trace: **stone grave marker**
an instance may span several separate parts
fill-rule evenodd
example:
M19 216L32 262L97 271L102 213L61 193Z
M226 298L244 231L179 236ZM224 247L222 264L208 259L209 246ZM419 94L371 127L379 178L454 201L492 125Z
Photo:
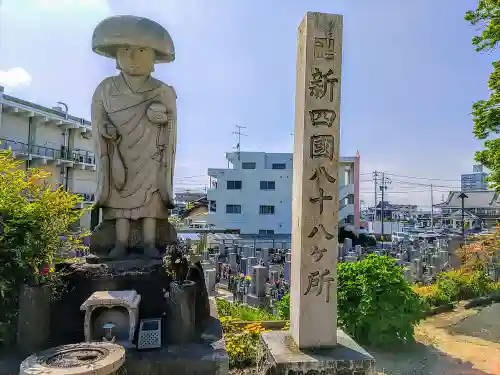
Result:
M290 312L291 332L277 331L263 333L262 338L267 350L267 358L273 367L272 373L277 375L295 373L315 373L355 375L373 374L374 368L374 359L342 331L337 329L337 314L336 285L338 248L339 200L339 182L340 98L342 43L342 16L322 13L308 12L299 27L298 39L293 168L292 219L292 246Z

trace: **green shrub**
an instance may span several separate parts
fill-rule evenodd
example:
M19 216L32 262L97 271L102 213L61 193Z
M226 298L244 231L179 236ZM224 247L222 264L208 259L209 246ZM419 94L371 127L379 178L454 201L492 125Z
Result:
M425 286L415 286L412 288L422 299L428 308L444 305L453 302L449 295L445 293L444 289L439 289L436 284Z
M285 320L289 320L290 318L290 296L291 295L287 294L277 303L277 313L279 318Z
M219 316L223 317L228 316L232 317L234 320L245 321L257 321L276 320L276 317L264 310L237 303L232 303L224 299L218 298L216 300Z
M361 262L345 263L340 263L338 267L338 323L355 339L365 344L372 345L385 346L401 342L408 342L412 340L414 327L423 316L426 306L422 299L413 291L411 287L404 279L401 268L395 264L394 260L383 256L370 255ZM289 296L282 301L284 305L289 303ZM287 311L284 307L282 311Z
M486 295L490 293L492 289L492 284L485 272L480 270L468 272L458 269L460 270L452 270L439 274L436 284L439 289L448 294L451 300L456 301L478 297Z
M228 300L221 298L216 298L216 304L218 312L219 317L223 317L230 316L231 314L231 304Z
M39 169L25 169L20 161L13 158L11 151L0 151L0 346L14 340L16 333L15 329L18 309L18 301L20 286L24 283L48 286L53 294L58 291L61 285L61 275L51 267L57 260L61 249L79 249L81 245L76 237L71 235L70 228L83 214L83 210L75 210L75 205L82 201L82 197L77 196L53 184L49 173Z
M357 340L366 344L382 346L390 345L399 342L408 342L413 340L414 327L423 316L425 306L421 299L404 279L401 268L395 264L394 259L383 256L370 255L361 262L345 263L340 263L338 267L338 324Z

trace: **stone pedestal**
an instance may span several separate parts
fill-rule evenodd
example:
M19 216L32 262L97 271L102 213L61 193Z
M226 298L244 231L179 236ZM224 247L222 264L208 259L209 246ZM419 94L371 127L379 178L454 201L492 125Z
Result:
M248 259L246 258L241 258L240 261L240 272L244 274L246 274L248 267Z
M273 283L278 281L279 279L279 272L277 270L274 270L270 271L270 282Z
M283 270L284 279L288 282L290 282L291 264L291 262L286 261L284 265L284 272Z
M107 220L101 222L92 232L90 239L90 249L92 253L101 256L106 257L115 245L116 241L115 220ZM163 251L168 245L171 245L177 241L177 234L175 229L172 224L166 219L157 221L157 239L156 247L159 251ZM142 224L142 220L130 220L130 233L131 233L128 246L132 255L141 255L143 247Z
M168 300L169 310L171 314L169 318L169 335L170 341L176 344L183 344L193 342L196 335L195 312L196 284L190 281L186 281L181 285L176 282L172 282L170 286L170 294Z
M209 297L212 297L216 295L216 287L215 289L216 281L216 270L214 269L209 269L204 271L205 281L207 292Z
M256 296L261 297L265 297L266 295L266 283L268 272L268 271L267 267L266 267L258 265L253 267L254 273L253 271L254 285L254 292Z
M235 253L229 253L228 258L232 273L236 273L237 271L237 254Z
M320 349L302 350L298 349L290 333L285 331L262 332L262 340L265 350L265 362L269 364L266 374L275 375L371 375L375 374L375 361L373 357L341 330L337 330L337 346L330 348Z
M254 284L253 275L253 267L257 265L258 261L259 260L255 257L249 257L247 260L247 267L245 273L245 274L250 276L252 277L251 284L251 289L252 289Z
M262 261L263 265L268 266L269 264L269 249L267 248L262 248L260 254L260 258Z
M32 353L38 350L46 348L49 341L50 317L50 288L42 286L34 286L22 285L19 300L19 310L17 336L17 344L20 350L25 353Z

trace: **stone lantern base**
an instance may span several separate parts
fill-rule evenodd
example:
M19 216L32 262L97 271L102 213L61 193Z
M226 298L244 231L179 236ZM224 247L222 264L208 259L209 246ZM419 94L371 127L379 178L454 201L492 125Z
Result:
M262 333L262 340L266 351L263 360L264 364L268 367L266 374L271 375L356 375L373 375L375 372L375 361L373 357L341 330L337 330L338 343L337 347L326 349L301 350L297 347L291 335L288 331L275 331Z

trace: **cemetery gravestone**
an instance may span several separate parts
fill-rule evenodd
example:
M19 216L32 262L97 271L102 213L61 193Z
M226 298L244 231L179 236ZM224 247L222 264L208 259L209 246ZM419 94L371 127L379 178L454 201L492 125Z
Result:
M291 332L263 332L262 337L267 349L267 357L273 367L274 374L301 373L306 368L310 373L349 374L373 374L374 359L342 331L337 329L336 272L338 252L337 238L339 219L339 192L338 179L340 94L342 43L342 16L312 12L307 14L299 27L298 43L293 168L292 231L292 270L290 311L291 315Z

